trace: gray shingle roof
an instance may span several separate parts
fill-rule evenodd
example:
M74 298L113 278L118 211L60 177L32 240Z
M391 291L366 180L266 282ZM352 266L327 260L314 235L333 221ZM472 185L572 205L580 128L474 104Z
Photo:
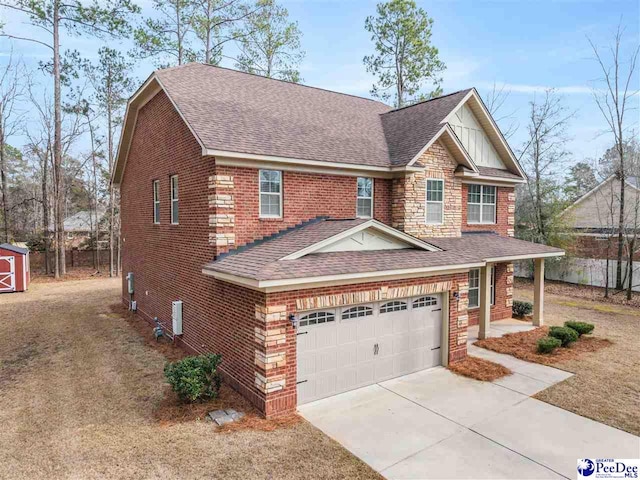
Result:
M389 151L389 157L392 165L405 165L409 163L443 126L441 122L459 103L471 89L467 89L399 109L390 111L382 115L383 128Z
M0 249L2 249L21 254L26 254L30 251L26 248L19 247L11 244L5 243L1 244L0 245Z
M205 148L211 150L378 167L402 166L410 162L443 126L441 122L459 103L471 89L464 90L399 109L394 109L378 101L249 74L229 69L196 63L156 71L157 78Z
M310 254L294 260L280 260L284 257L347 230L366 221L358 218L358 220L322 220L298 228L293 231L234 254L224 257L205 266L205 270L229 274L256 280L278 280L353 273L360 273L426 267L441 267L481 263L491 258L525 255L536 255L550 253L562 253L560 249L515 239L503 237L491 233L483 234L470 234L455 238L429 238L424 241L442 249L441 253L411 248L398 250L359 251L320 253Z

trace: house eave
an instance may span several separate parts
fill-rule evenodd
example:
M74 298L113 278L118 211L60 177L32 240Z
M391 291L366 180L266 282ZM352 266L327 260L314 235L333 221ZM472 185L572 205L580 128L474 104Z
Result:
M202 273L217 279L255 290L267 293L271 292L304 289L347 284L352 283L366 283L385 280L392 280L397 279L468 272L469 269L482 267L486 265L484 261L457 265L447 265L432 267L419 267L407 269L390 270L332 275L303 277L272 280L258 280L216 271L211 269L203 268Z

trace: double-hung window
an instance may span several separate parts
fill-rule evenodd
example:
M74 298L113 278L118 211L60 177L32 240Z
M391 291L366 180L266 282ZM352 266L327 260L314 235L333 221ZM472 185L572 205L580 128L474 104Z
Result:
M278 218L282 217L282 172L273 170L259 170L259 207L260 217L265 218Z
M159 193L160 184L159 180L154 180L152 186L153 184L153 224L160 224L160 198Z
M178 187L178 175L170 176L170 181L171 203L170 208L171 206L171 224L179 224L179 210Z
M469 308L479 308L480 290L480 269L472 269L469 273L469 281L468 304ZM491 306L495 304L495 267L491 267L490 284L490 298Z
M357 179L357 218L371 218L373 215L373 178L359 177Z
M467 209L468 215L467 222L470 224L474 223L491 224L496 224L496 187L484 185L470 184L468 187L468 196Z
M426 179L426 224L443 224L444 191L444 180L440 179Z

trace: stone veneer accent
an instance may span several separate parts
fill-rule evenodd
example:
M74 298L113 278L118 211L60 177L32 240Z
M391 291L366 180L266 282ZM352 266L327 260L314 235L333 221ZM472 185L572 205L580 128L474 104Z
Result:
M287 366L287 359L286 346L287 342L286 327L269 328L270 325L280 324L287 319L286 306L282 305L267 306L255 304L255 319L266 328L254 327L254 337L256 345L254 363L256 367L255 376L255 386L263 393L271 393L284 389L286 385L286 376L281 369Z
M452 282L439 282L435 283L423 284L391 288L383 286L376 290L329 295L296 299L296 308L300 311L339 306L373 302L390 299L411 297L447 291L452 288Z
M416 237L456 237L461 235L462 209L462 183L454 174L457 164L444 146L439 142L435 142L420 158L415 165L424 169L418 172L409 172L403 177L394 179L392 187L392 226ZM443 224L425 224L426 212L426 180L431 178L444 179L444 200Z
M220 248L227 249L236 244L235 234L232 229L235 225L235 214L230 212L235 209L234 188L234 177L231 175L216 175L209 176L208 188L214 192L209 195L209 208L214 211L209 216L209 226L215 230L209 233L209 244Z

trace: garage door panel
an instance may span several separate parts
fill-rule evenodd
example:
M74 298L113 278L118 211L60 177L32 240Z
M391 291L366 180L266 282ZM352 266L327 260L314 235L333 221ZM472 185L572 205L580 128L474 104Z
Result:
M356 371L357 373L357 385L360 386L371 384L375 381L375 362L371 361L363 364L358 364Z
M357 334L357 321L354 319L340 322L337 328L337 339L338 345L342 345L357 342L358 337Z
M307 353L298 355L298 378L305 378L308 376L313 375L316 371L316 355L312 353Z
M325 374L321 374L316 376L315 380L316 388L315 395L319 397L324 397L332 395L337 393L336 385L337 381L335 373Z
M427 330L423 329L422 330L411 332L410 337L410 348L413 349L422 348L428 340Z
M348 367L354 365L356 365L358 361L357 356L357 344L353 343L348 345L340 345L337 350L337 362L339 367Z
M316 373L320 373L325 372L331 370L335 370L337 367L337 348L326 350L321 352L317 355L316 368Z
M336 387L337 391L346 391L358 387L358 376L357 367L353 366L355 367L346 368L339 370L336 375Z
M393 333L396 334L404 333L409 331L409 316L404 311L404 315L394 315L393 328Z
M411 335L408 333L405 333L394 336L393 341L393 349L394 355L409 351L411 348Z
M298 402L304 403L413 372L440 364L442 323L439 295L430 295L428 301L422 300L422 307L414 309L414 301L426 297L345 307L332 311L335 315L335 321L300 327L298 333L308 332L298 336L298 382Z

